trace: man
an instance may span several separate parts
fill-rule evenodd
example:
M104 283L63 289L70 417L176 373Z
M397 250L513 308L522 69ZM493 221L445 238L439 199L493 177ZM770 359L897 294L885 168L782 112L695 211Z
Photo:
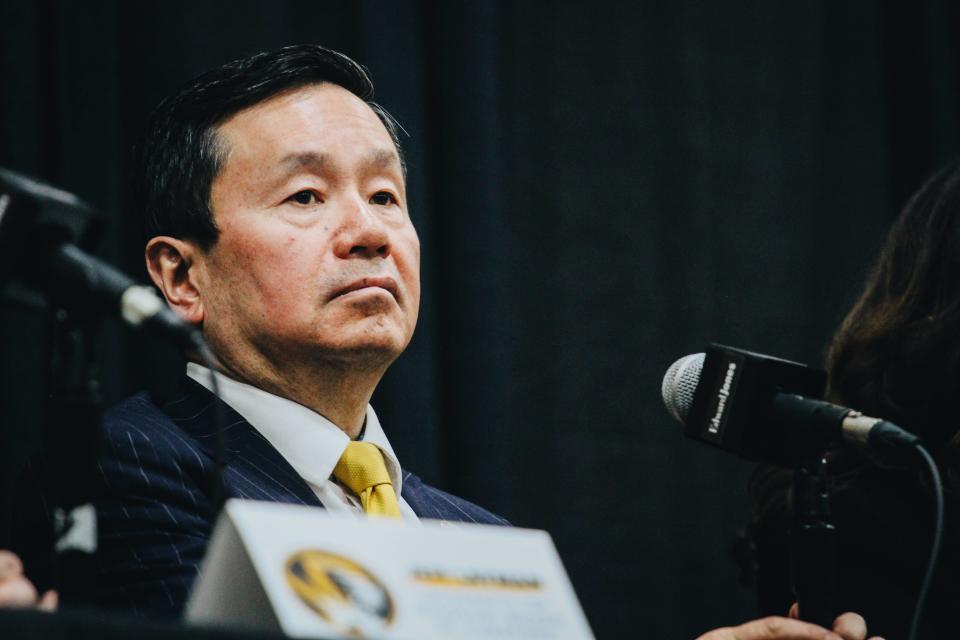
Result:
M426 485L401 468L368 401L387 368L410 342L419 306L419 242L407 210L404 167L393 120L371 100L373 88L363 68L342 55L316 46L296 46L230 63L195 80L156 108L141 153L142 177L141 200L148 236L146 261L150 277L179 316L201 328L215 356L226 416L224 489L229 496L312 505L348 514L379 513L410 519L431 518L506 525L506 521L474 505ZM207 389L210 372L192 362L179 392L166 404L141 393L108 412L104 423L106 450L99 464L103 495L98 508L101 535L94 600L144 615L176 615L182 610L205 550L212 526L216 399ZM380 467L380 480L370 486L354 484L350 454L361 449ZM826 631L793 620L778 629L745 626L759 637L785 637L783 629L823 635ZM860 638L864 634L847 629L845 636Z
M203 75L156 108L140 155L143 174L141 196L147 229L146 261L150 276L177 314L201 328L215 356L225 406L227 451L224 487L228 496L321 506L334 511L359 514L383 503L388 513L412 520L422 517L499 524L505 521L469 503L428 486L401 468L368 400L387 368L408 344L416 324L419 302L419 242L407 210L404 168L392 119L370 102L373 88L364 70L340 53L302 45L232 63ZM165 405L140 394L112 409L105 417L105 452L101 462L99 577L93 600L147 615L176 615L182 610L207 544L212 524L216 399L208 390L209 372L192 362L179 392ZM385 478L374 488L355 488L338 470L353 463L341 457L355 439L365 442Z

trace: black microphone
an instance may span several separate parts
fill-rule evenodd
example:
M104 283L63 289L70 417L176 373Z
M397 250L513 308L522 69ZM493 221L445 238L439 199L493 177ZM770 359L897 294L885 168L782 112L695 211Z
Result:
M841 441L880 452L895 454L913 448L920 439L892 423L863 415L855 410L816 399L824 393L825 373L802 364L765 355L714 344L706 352L688 355L673 363L664 376L661 391L668 412L686 427L685 434L689 437L729 451L744 458L783 464L790 464L821 451L829 444Z
M201 333L174 313L151 287L140 285L124 273L80 248L93 245L102 225L101 217L92 207L73 195L14 172L0 169L0 276L15 279L48 293L69 309L84 314L95 314L108 310L118 314L128 325L165 334L185 346L197 347L202 340Z
M920 459L929 473L936 507L933 543L911 622L909 638L915 637L938 560L943 532L944 506L942 484L936 463L915 435L890 422L867 416L857 411L813 398L823 396L826 374L802 364L713 343L704 353L695 353L679 359L669 367L663 379L661 393L668 412L685 426L685 435L748 459L796 466L793 489L794 523L791 528L793 564L793 581L801 618L828 627L837 613L835 603L835 528L830 518L829 487L823 455L826 446L839 441L897 457L911 456Z
M50 252L50 269L57 281L57 288L73 287L88 294L116 311L129 326L163 334L188 347L198 347L201 334L198 329L187 323L168 307L152 287L138 284L131 278L107 263L87 253L70 243L63 243Z

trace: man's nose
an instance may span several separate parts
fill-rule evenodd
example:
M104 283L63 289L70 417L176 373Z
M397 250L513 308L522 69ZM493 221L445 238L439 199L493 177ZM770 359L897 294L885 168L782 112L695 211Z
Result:
M389 234L385 225L375 208L363 201L357 201L350 204L345 212L338 235L335 249L337 256L344 259L351 258L366 258L387 257L391 251Z

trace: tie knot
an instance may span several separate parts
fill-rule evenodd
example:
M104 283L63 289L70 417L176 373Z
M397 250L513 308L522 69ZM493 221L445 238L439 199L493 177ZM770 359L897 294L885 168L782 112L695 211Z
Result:
M332 475L358 495L370 488L378 485L391 483L382 455L378 447L370 443L351 441L347 446L335 468Z

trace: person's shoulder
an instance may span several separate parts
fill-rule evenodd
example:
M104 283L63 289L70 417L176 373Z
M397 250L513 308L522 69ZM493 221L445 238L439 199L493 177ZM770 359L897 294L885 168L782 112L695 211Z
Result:
M109 431L120 431L143 424L147 422L151 423L169 421L166 415L153 399L149 393L144 391L131 396L107 408L104 413L102 421L105 429Z
M489 511L469 501L427 484L411 472L404 470L402 496L420 518L506 526L512 526L508 520Z
M141 392L129 397L110 407L104 412L101 424L101 460L136 458L138 463L144 463L148 460L154 460L156 465L162 467L177 457L187 456L191 459L204 458L198 453L203 449L193 436L182 429L175 416L171 415L164 404L155 399L149 392ZM198 463L203 467L203 460Z
M209 411L215 402L216 398L200 385L184 376L172 390L161 393L143 391L135 394L111 406L104 412L102 420L103 430L108 439L128 434L148 436L152 433L166 433L173 429L180 435L192 434L199 429L201 431L212 420L213 412Z
M101 423L101 434L108 442L127 441L148 441L157 442L170 440L162 437L175 427L174 422L148 392L141 392L129 397L110 407L104 412Z

